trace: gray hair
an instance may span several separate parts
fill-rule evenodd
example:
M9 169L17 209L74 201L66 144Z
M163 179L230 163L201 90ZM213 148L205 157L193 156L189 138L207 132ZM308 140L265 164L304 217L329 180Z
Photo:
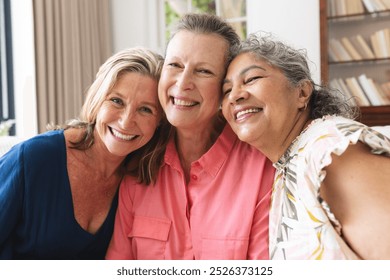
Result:
M228 49L226 55L226 68L232 59L234 53L240 43L240 39L239 37L231 25L218 16L210 14L189 13L186 14L179 20L174 29L167 45L169 45L170 40L180 31L187 31L195 33L204 34L214 34L219 36L225 40L228 45Z
M249 35L247 39L242 42L240 46L236 51L234 57L241 53L249 53L254 54L257 58L265 61L271 65L281 70L294 88L304 82L309 81L313 88L308 107L310 111L310 118L314 119L322 117L326 115L338 115L353 119L357 117L359 113L359 108L351 107L348 101L340 91L328 88L328 87L314 83L310 72L306 50L302 49L296 49L276 39L269 33L261 32Z

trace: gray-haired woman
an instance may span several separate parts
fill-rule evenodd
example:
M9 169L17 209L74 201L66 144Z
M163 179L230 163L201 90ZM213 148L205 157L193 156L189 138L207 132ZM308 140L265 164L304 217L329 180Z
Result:
M252 145L262 152L273 162L276 169L270 212L270 259L341 259L352 258L375 259L390 259L390 240L387 235L390 230L390 171L390 140L378 132L352 119L355 110L349 108L347 102L324 87L316 86L311 78L305 52L293 48L268 36L252 35L244 42L229 67L223 86L224 97L223 112L227 120L240 139Z

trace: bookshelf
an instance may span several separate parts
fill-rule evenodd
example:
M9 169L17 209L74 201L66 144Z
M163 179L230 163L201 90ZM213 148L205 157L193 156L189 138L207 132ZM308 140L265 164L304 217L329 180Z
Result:
M320 0L321 74L322 81L341 90L344 94L358 96L347 84L345 80L349 79L349 85L358 83L367 98L366 104L362 98L357 99L358 103L353 105L359 106L362 114L359 121L371 126L380 125L390 125L390 8L386 7L383 3L390 4L390 0L382 0L382 8L376 6L376 10L372 10L374 6L367 8L365 4L374 5L378 0ZM363 43L367 45L369 50L364 51ZM351 8L351 2L360 6ZM356 80L352 84L351 80Z

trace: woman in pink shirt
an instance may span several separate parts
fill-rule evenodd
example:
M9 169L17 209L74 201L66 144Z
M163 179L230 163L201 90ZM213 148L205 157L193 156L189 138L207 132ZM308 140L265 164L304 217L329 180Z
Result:
M160 168L156 182L150 186L139 184L136 178L126 177L121 184L118 210L114 232L106 257L108 259L268 259L268 214L271 188L274 172L272 165L260 152L238 139L222 116L220 108L222 97L221 85L233 50L239 43L239 38L231 26L216 16L203 14L188 14L182 18L168 44L165 60L159 85L159 98L168 120L172 126L169 130L170 140L166 148L162 167Z

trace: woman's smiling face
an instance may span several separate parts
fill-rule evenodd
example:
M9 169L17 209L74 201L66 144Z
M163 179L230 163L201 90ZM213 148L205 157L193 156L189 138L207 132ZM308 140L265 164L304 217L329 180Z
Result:
M272 66L263 60L250 53L242 53L235 58L229 66L227 74L223 84L223 89L224 97L222 107L224 116L234 131L241 140L258 147L269 144L273 144L277 145L279 141L283 141L294 126L301 104L298 99L299 95L299 87L293 87L281 70Z
M133 72L129 72L121 74L111 91L108 94L97 115L95 135L97 133L96 141L100 147L100 143L104 147L112 154L119 156L125 156L146 144L152 138L160 120L162 115L162 111L158 100L157 89L157 81L148 76Z
M219 109L222 95L221 90L221 84L224 77L226 56L228 46L224 39L214 34L202 34L186 31L179 31L171 40L168 45L164 64L159 84L159 98L162 106L170 123L179 129L184 128L191 129L209 126L212 120L216 115Z

